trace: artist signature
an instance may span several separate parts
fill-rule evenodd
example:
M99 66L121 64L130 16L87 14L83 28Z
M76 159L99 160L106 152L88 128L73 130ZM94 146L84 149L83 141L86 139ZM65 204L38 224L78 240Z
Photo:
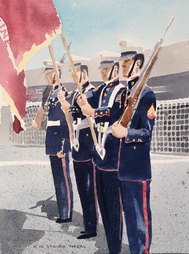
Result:
M42 249L45 248L43 249L50 248L69 248L67 247L72 248L78 248L76 249L86 248L86 246L82 245L78 245L80 244L76 245L77 244L67 246L66 245L58 244L60 245L55 245L51 244L53 245L44 245L46 246L42 245L34 245L33 248L38 248Z

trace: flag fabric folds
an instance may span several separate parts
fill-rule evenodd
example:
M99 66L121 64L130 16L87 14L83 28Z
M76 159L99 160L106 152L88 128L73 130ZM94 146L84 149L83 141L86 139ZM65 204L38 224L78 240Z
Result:
M50 43L61 31L61 27L59 18L53 4L52 0L44 0L40 1L36 0L21 0L23 1L15 0L0 0L0 52L1 50L0 59L0 85L2 88L2 97L11 108L15 120L13 126L15 131L19 133L24 127L23 117L25 113L26 97L26 87L24 83L25 76L24 73L24 68L28 60L29 60L39 51Z

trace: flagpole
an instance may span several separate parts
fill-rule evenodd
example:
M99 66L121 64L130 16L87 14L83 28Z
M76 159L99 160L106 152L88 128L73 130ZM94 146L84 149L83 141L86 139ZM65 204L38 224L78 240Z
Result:
M53 51L51 44L48 45L48 46L51 57L53 64L57 79L58 85L60 91L62 90L60 84L59 74L57 66L55 62L55 59ZM67 111L63 111L65 115L66 122L68 127L69 134L71 142L72 145L73 143L73 134L71 125L68 112Z
M74 76L75 76L76 84L80 94L82 94L82 88L80 83L79 82L76 70L74 64L73 60L71 55L65 38L63 34L63 32L61 32L60 35L64 46L70 63ZM92 119L91 120L90 116L87 116L87 118L89 125L93 140L95 146L96 144L97 146L97 139L95 131L94 131Z

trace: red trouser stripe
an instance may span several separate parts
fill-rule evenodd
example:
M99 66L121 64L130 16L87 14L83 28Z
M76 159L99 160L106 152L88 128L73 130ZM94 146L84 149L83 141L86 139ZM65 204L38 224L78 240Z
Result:
M146 230L145 242L145 246L144 253L147 254L148 254L149 238L148 223L148 218L147 203L147 183L145 180L143 183L142 181L143 200L143 207L144 219Z
M122 224L123 226L122 219L122 213L123 209L122 198L121 191L119 187L119 191L120 203L120 239L122 236Z

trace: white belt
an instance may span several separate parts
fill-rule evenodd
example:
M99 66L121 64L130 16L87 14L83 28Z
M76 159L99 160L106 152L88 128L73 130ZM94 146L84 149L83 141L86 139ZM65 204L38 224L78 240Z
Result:
M78 150L79 152L79 136L80 130L84 129L90 126L89 125L87 118L86 118L82 120L80 119L82 118L77 118L77 123L75 123L77 124L73 123L74 137L74 141L73 146L77 152Z
M98 143L96 147L98 153L102 160L104 159L106 152L105 147L104 149L106 139L108 134L112 132L112 126L107 127L109 123L107 122L105 122L105 126L104 126L102 131L99 130L99 128L100 124L97 125L99 125L98 128Z
M73 125L73 129L75 130L79 130L89 127L89 124L87 118L86 118L82 120L80 119L82 118L78 118L77 121L76 125L74 122Z
M54 121L50 121L49 119L47 122L47 127L52 126L60 126L60 120Z
M97 129L98 133L107 133L107 134L112 132L112 125L108 127L107 128L106 123L110 124L108 123L110 122L105 122L105 126L102 126L102 130L99 129L101 129L100 126L101 128L100 124L97 125Z

